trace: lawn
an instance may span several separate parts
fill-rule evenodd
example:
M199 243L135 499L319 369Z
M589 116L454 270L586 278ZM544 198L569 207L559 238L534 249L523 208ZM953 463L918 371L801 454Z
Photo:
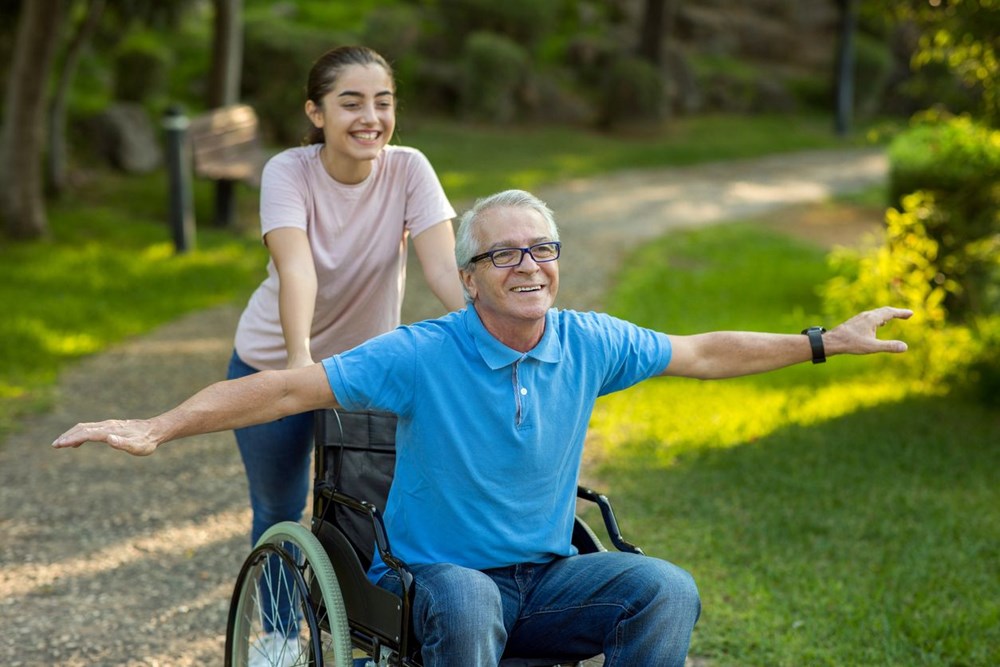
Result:
M705 609L694 634L692 654L705 658L712 667L762 665L1000 665L1000 449L1000 421L994 412L922 389L899 374L891 357L837 358L822 366L802 365L765 376L715 382L660 378L600 400L591 428L589 478L614 498L627 538L691 571L699 583ZM823 250L743 223L683 234L647 247L620 277L608 309L620 316L677 334L724 328L793 331L822 320L815 288L827 275ZM905 323L882 330L881 336L906 337Z

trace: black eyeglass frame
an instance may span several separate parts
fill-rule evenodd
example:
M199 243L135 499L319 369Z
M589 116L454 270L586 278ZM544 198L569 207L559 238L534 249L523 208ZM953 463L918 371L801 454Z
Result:
M546 241L526 247L511 247L497 248L493 250L485 252L470 258L469 265L474 264L488 257L495 268L511 268L519 266L523 261L525 254L530 254L536 263L544 263L554 261L558 259L561 253L561 242L557 241ZM513 251L514 250L520 251L520 255L517 261L513 263L500 265L496 263L495 256L497 253ZM540 259L536 257L532 250L541 246L555 246L556 251L554 257L544 259Z

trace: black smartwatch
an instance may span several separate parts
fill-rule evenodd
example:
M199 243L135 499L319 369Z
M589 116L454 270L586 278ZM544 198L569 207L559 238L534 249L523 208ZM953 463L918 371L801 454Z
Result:
M802 330L801 334L808 336L812 351L812 364L824 363L826 361L825 350L822 335L827 330L820 326L812 326Z

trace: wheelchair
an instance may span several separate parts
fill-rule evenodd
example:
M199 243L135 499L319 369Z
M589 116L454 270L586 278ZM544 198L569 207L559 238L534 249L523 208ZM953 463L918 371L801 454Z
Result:
M405 563L394 556L381 514L394 473L396 417L389 413L324 410L316 412L313 499L311 530L296 522L282 522L266 531L241 567L231 600L227 624L225 666L245 667L249 664L304 665L315 667L421 667L420 648L413 637L410 617L413 579ZM578 497L599 507L608 537L617 550L642 555L641 549L623 539L611 504L605 496L580 486ZM402 598L371 583L366 575L376 548L384 562L405 582ZM577 516L572 541L581 554L606 550L596 533ZM297 638L292 655L270 654L271 663L261 659L261 641L276 634ZM552 667L580 664L574 661L504 656L500 667Z

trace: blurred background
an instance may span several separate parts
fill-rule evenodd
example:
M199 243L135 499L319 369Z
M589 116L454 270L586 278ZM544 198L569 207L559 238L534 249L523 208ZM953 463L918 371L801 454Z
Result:
M267 256L258 237L256 171L267 156L303 140L305 76L316 57L334 46L361 42L385 54L396 70L399 104L396 141L426 152L458 211L475 197L507 187L533 189L628 170L666 169L808 151L874 150L888 158L888 178L864 191L771 216L671 234L626 255L603 302L610 313L678 334L725 327L795 330L886 302L915 310L914 319L883 334L906 339L911 352L888 360L852 359L726 383L651 382L601 401L594 415L585 474L615 497L630 537L695 573L707 609L692 640L695 665L1000 665L1000 172L1000 100L997 92L1000 0L290 0L0 0L0 183L0 450L18 459L17 433L59 402L59 375L79 361L192 312L241 305L263 276ZM238 104L252 109L251 172L222 181L193 168L188 152L191 136L212 111ZM179 630L167 623L146 634L158 640L189 632L209 635L205 655L218 656L226 592L214 594L205 620ZM795 234L817 219L830 226L861 218L874 233L863 239L838 231L840 246ZM57 577L35 594L8 597L11 612L36 603L74 604ZM84 630L67 631L77 665L100 653ZM1 527L36 544L38 521L4 521ZM233 577L224 567L205 568L222 592ZM169 494L197 499L207 483L195 477L191 490ZM230 555L237 564L244 537L234 534Z

